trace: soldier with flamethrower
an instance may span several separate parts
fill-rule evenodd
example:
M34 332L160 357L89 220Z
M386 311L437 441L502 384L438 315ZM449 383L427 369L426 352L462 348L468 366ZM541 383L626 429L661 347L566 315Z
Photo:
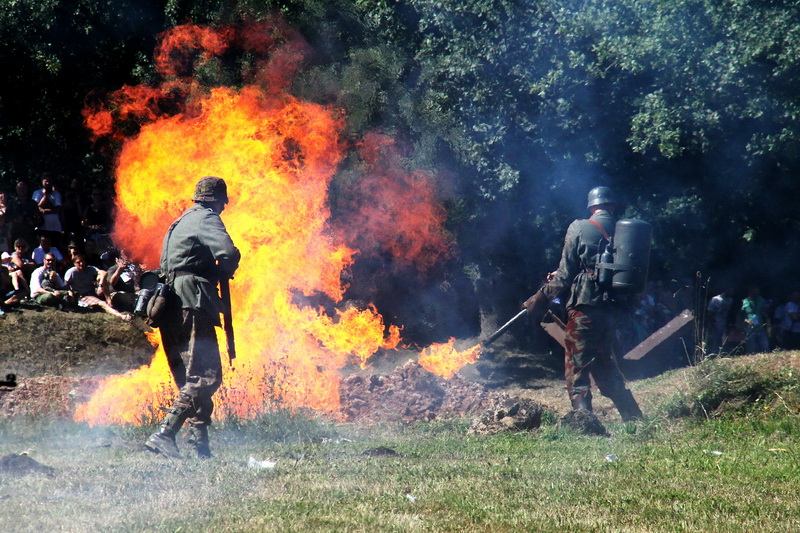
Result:
M160 270L171 290L158 325L163 345L173 377L178 388L178 393L159 430L148 438L145 444L148 449L176 458L181 456L176 443L176 436L185 421L190 425L189 441L200 458L211 458L208 437L208 428L214 406L212 396L222 383L221 359L214 327L220 326L221 301L217 288L218 283L227 283L239 266L240 253L229 236L220 216L228 202L227 187L223 179L209 176L198 180L193 198L195 205L186 210L170 227L163 241Z
M650 225L640 220L625 220L617 222L614 216L618 203L610 187L594 187L588 194L589 219L575 220L568 228L559 267L542 287L523 304L534 321L545 313L548 303L557 297L570 296L567 303L568 319L565 329L565 374L569 396L574 410L592 410L590 374L594 379L602 394L612 400L624 421L641 418L642 413L613 358L613 347L616 331L616 318L625 306L626 296L642 291L646 282L649 257ZM622 256L639 264L620 265Z

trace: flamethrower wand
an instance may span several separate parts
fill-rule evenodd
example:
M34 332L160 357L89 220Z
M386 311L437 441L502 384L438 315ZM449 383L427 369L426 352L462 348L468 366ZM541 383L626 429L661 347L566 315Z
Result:
M516 322L520 319L527 314L527 309L522 309L521 311L488 337L488 338L480 343L484 347L488 346L497 340L501 336Z

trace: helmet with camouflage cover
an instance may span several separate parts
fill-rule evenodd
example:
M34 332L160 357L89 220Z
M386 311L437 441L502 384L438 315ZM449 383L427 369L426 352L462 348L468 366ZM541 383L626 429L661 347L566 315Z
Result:
M587 209L597 205L606 204L617 204L616 196L610 188L605 186L599 186L589 190L588 196Z
M197 182L194 194L192 200L196 202L208 202L221 201L226 205L228 202L227 187L225 181L221 178L213 176L207 176L202 178Z

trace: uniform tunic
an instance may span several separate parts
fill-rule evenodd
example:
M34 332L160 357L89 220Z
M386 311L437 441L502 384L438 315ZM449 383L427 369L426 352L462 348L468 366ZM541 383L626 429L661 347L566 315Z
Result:
M219 315L223 306L217 290L218 280L231 278L239 264L240 252L234 245L218 213L200 204L195 204L173 223L163 241L160 268L171 283L174 295L160 327L162 341L173 377L180 392L175 405L188 404L192 413L188 420L189 424L198 427L210 424L213 407L212 396L222 383L221 363L215 328L220 325Z
M590 373L595 380L602 394L606 396L612 396L625 388L624 380L613 358L613 347L616 331L616 316L621 305L596 283L594 270L601 245L606 243L605 237L598 227L588 219L574 221L567 230L560 264L552 280L541 289L550 300L570 293L567 301L568 319L565 330L565 375L570 398L589 397L591 388ZM600 224L608 235L613 236L616 220L608 211L598 210L590 217Z

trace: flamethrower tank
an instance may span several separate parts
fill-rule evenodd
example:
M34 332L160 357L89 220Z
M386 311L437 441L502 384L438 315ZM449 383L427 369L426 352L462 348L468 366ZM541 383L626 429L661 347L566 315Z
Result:
M622 294L639 294L645 291L648 277L652 230L651 225L643 220L635 219L622 219L616 222L614 237L613 262L614 272L611 288L615 292Z

